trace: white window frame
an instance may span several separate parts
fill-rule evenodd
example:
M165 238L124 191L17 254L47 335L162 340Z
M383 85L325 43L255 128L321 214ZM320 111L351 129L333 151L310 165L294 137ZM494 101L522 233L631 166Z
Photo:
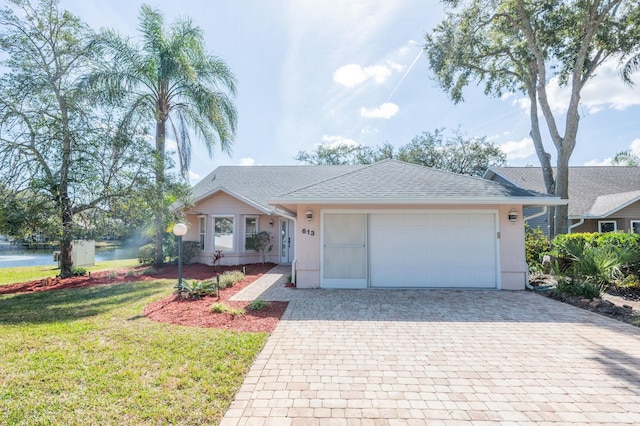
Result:
M204 251L206 247L206 218L208 218L204 215L198 215L198 227L199 225L198 234L198 238L199 246L202 251Z
M255 220L255 231L256 235L259 231L259 216L255 215L246 215L243 222L244 226L244 252L256 252L256 250L248 249L246 247L246 243L249 233L248 235L247 228L247 219L251 219Z
M599 233L603 233L602 229L602 225L604 224L608 224L613 223L614 227L613 231L610 232L614 232L617 231L617 221L615 220L604 220L602 221L598 221L598 231ZM605 231L608 232L610 231Z
M217 218L226 218L231 219L233 224L232 227L232 247L230 251L223 250L223 253L235 253L236 249L235 239L236 235L236 219L234 214L213 214L212 217L212 248L215 253L216 247L216 231L215 226Z
M631 219L630 224L631 231L634 231L635 232L634 228L634 224L639 224L640 226L640 220L632 220Z

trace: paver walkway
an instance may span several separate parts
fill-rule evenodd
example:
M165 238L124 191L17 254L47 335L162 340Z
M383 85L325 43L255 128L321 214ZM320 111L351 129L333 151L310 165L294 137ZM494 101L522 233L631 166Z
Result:
M640 329L528 292L412 290L319 290L285 289L278 278L265 275L263 282L240 297L258 296L266 300L290 300L289 306L282 320L255 361L233 403L222 421L221 425L323 425L548 424L640 424Z

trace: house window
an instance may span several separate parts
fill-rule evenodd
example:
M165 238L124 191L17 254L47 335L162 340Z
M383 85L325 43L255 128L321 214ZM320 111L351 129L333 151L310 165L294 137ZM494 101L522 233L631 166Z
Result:
M200 216L198 217L199 229L199 246L201 250L205 250L205 246L206 224L206 217L204 216Z
M258 217L252 216L246 216L245 219L245 251L255 251L255 248L253 246L253 238L259 231L258 226L259 222L258 221Z
M613 221L600 221L598 222L598 226L599 232L603 233L608 232L613 232L617 230L617 223L614 219Z
M631 220L631 229L633 233L640 234L640 220Z
M214 226L214 241L213 246L214 250L221 250L224 252L234 252L234 216L213 216Z

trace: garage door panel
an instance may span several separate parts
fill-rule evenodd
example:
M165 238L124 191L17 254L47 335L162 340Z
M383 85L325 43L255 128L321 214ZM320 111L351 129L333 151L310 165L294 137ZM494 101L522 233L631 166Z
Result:
M370 282L372 287L461 287L496 288L497 279L495 217L494 213L442 213L400 214L371 214L369 221Z

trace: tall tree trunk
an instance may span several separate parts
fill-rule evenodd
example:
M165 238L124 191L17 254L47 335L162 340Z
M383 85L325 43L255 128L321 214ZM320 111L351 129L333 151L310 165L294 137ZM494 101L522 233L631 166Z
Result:
M541 165L542 174L547 194L555 194L556 183L551 164L551 155L545 150L542 139L538 114L538 108L536 90L536 84L535 80L530 83L528 91L530 102L530 113L531 129L529 134L533 141L536 153ZM552 206L547 213L548 221L548 229L549 237L552 241L555 235L555 210ZM536 74L532 73L534 80ZM536 64L531 65L535 67Z
M63 131L63 141L62 159L60 173L60 184L58 190L58 204L61 210L62 234L60 245L61 255L61 269L60 276L63 278L69 277L73 275L72 247L73 231L73 213L68 191L69 179L69 171L71 163L71 137L69 127L68 106L65 98L58 93L58 101L61 113L61 123Z
M60 243L61 259L60 263L61 267L60 276L63 278L69 277L73 275L72 243L73 237L73 216L68 195L66 193L66 187L62 192L60 205L61 204L62 235Z
M562 155L560 152L557 163L556 184L556 190L555 195L560 197L562 199L568 200L569 196L568 192L569 172L569 165L568 167L569 156ZM568 205L560 205L555 207L555 235L564 234L568 233Z
M164 258L162 248L162 242L165 229L164 228L164 183L165 161L165 149L166 127L166 121L160 118L157 122L156 129L156 146L155 185L156 199L155 232L155 259L154 264L157 266L162 266L164 262Z

